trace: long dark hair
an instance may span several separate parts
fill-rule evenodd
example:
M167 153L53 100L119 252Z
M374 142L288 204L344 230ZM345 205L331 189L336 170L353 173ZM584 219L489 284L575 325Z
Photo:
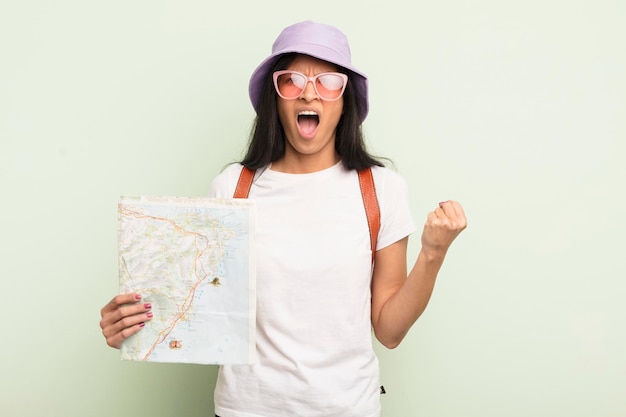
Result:
M286 138L278 116L277 103L277 97L271 76L277 70L285 69L298 55L294 53L282 55L270 70L263 85L260 103L257 114L252 127L247 152L241 163L251 169L258 169L278 160L284 155ZM368 153L366 148L359 117L359 108L354 89L351 87L354 74L340 67L338 70L348 74L349 80L343 95L343 112L336 129L335 148L344 166L348 169L358 170L373 166L383 166L382 162Z

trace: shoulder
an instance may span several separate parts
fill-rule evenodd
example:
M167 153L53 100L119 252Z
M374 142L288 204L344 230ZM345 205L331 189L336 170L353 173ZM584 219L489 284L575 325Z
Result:
M231 198L233 194L243 166L239 163L233 163L229 165L214 178L210 185L209 196L213 198Z
M378 251L404 238L417 230L412 214L410 203L409 188L406 179L399 173L389 168L381 167L373 167L372 169L381 215L381 229L377 246Z
M404 176L389 168L378 166L372 166L372 172L377 193L378 192L386 194L398 192L407 193L408 191L408 184Z

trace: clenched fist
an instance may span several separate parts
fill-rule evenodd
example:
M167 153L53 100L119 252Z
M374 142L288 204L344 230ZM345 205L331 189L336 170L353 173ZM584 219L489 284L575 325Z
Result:
M441 202L435 210L429 213L423 231L421 239L423 250L436 254L445 255L448 249L457 236L467 227L467 220L461 204L455 201L449 200L450 201Z

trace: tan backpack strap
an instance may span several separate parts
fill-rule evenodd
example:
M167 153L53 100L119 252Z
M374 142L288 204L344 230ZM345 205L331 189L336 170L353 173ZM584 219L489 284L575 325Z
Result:
M248 198L248 195L251 188L255 173L255 171L243 166L237 183L233 198Z
M372 262L374 262L377 243L377 239L380 228L380 212L371 168L366 168L358 171L359 182L370 233L370 239L372 254Z

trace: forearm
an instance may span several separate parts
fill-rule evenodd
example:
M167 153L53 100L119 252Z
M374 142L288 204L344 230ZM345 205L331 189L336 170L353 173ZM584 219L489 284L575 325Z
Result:
M422 248L410 273L397 292L387 300L382 307L374 324L374 328L377 339L388 348L395 348L403 339L411 327L427 307L433 291L437 275L445 257L445 251L426 250Z

